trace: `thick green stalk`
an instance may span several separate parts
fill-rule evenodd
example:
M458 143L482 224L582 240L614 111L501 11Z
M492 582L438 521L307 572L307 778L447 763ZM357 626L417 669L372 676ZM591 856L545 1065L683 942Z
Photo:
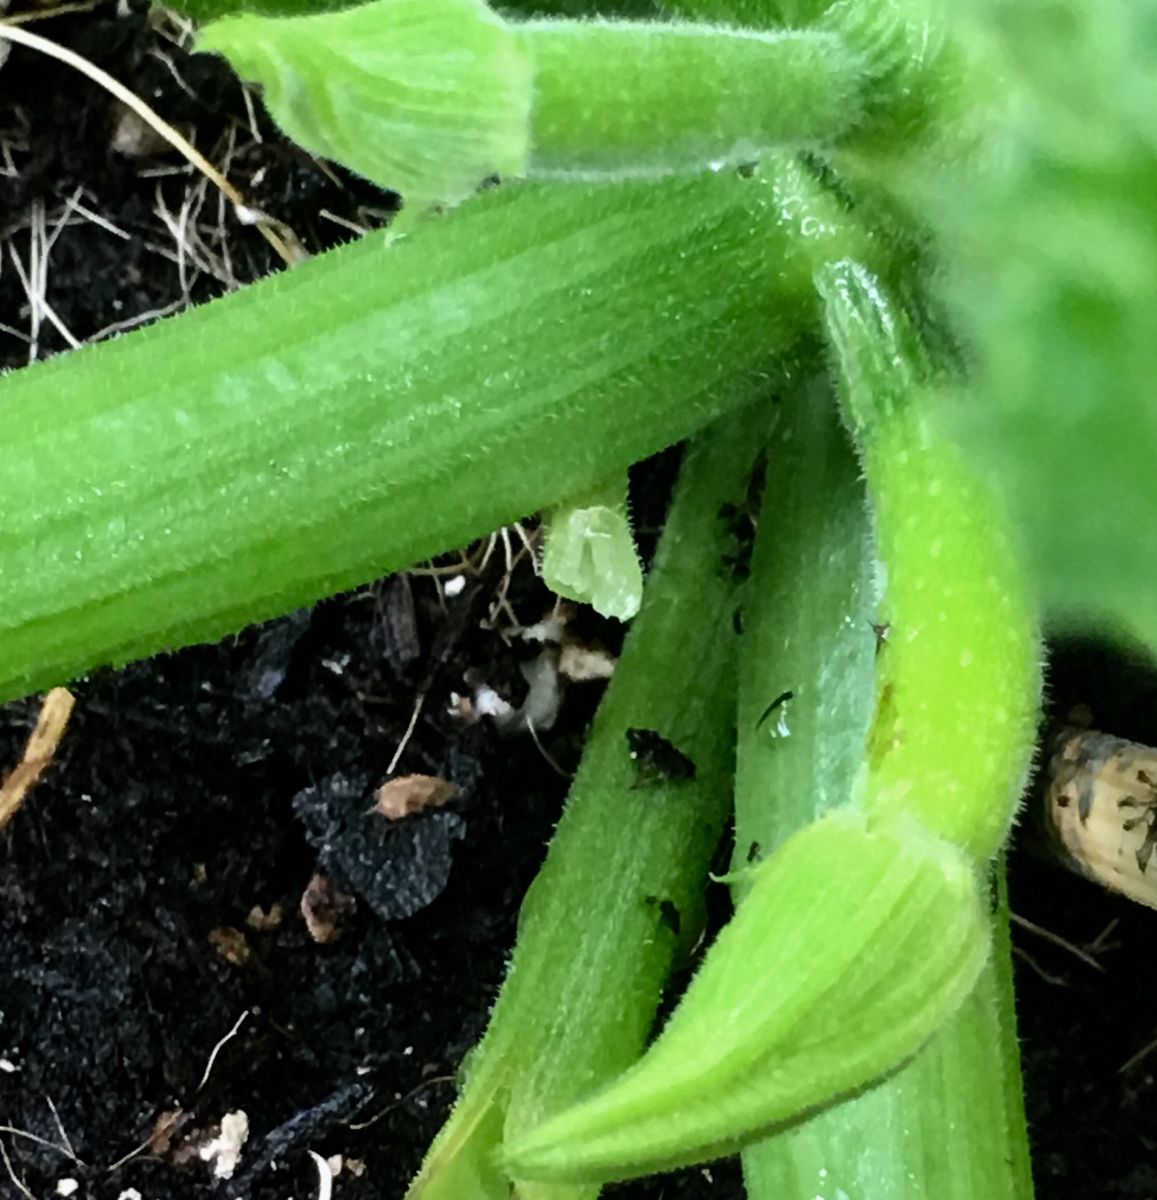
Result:
M245 15L224 19L205 28L199 46L224 53L242 77L261 83L270 113L296 142L401 193L410 205L459 202L490 175L577 179L659 176L755 161L774 148L827 144L854 127L862 115L868 60L836 30L762 32L686 23L541 19L523 23L503 21L480 0L372 0L347 11L281 19Z
M690 433L763 391L778 359L813 314L806 268L778 220L778 181L729 174L662 184L497 190L395 246L376 235L150 329L10 375L0 383L0 491L0 696L7 697L188 642L215 638L468 540L581 489Z
M797 829L852 798L873 708L877 643L870 518L855 456L828 395L792 395L773 440L768 484L752 563L751 594L761 599L748 614L741 660L736 786L736 890L742 895L753 845L766 854ZM887 1197L891 1200L1023 1200L1031 1195L1013 1019L1008 974L1007 913L994 915L996 953L962 1010L914 1061L872 1088L742 1152L749 1200L810 1200L814 1197ZM770 699L790 688L792 699L761 720Z
M910 1060L959 1011L983 972L991 938L981 874L1010 822L1031 756L1040 683L1036 626L1000 509L935 421L918 339L881 280L859 264L846 259L817 270L843 412L863 457L882 573L878 623L886 640L877 664L878 685L861 803L838 807L797 831L752 872L749 890L661 1034L642 1060L610 1087L554 1117L507 1149L507 1161L517 1177L562 1179L615 1178L702 1160L770 1133L783 1123L860 1091Z
M768 475L752 560L751 601L746 607L739 694L736 784L736 892L741 898L749 886L752 864L772 854L788 836L831 810L854 802L874 706L877 635L874 629L877 587L871 516L858 466L825 379L791 389L769 449Z
M865 61L836 33L809 31L766 33L704 25L590 21L534 21L518 27L535 70L529 168L533 175L552 177L631 176L703 169L710 163L750 161L777 145L809 145L831 141L855 125L861 114Z
M733 759L735 587L721 564L735 548L720 508L743 501L748 471L773 416L770 406L761 406L700 439L689 454L637 620L598 716L545 865L524 903L512 965L484 1040L470 1060L465 1090L410 1193L411 1200L579 1200L596 1195L599 1187L511 1183L498 1167L496 1151L502 1138L516 1136L621 1071L639 1056L668 972L697 936L705 871L729 809ZM629 757L629 728L653 730L694 762L694 778L664 779L660 761Z
M867 803L874 817L914 817L926 828L986 862L1001 846L1022 794L1035 738L1041 688L1040 643L1033 600L1007 515L976 463L970 462L946 430L916 332L877 276L855 261L842 260L817 271L845 415L860 449L876 517L877 553L887 572L878 619L888 630L880 661L877 710L870 748L872 783Z

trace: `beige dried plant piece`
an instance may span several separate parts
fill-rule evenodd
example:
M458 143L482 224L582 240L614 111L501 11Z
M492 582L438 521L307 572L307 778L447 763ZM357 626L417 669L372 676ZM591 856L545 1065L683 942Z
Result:
M73 695L66 688L54 688L46 694L35 726L28 740L21 760L0 786L0 830L4 827L20 808L29 790L35 785L53 758L62 738L75 703Z
M175 1151L175 1144L181 1131L190 1121L191 1115L178 1108L162 1111L158 1116L146 1144L147 1148L155 1157L168 1159ZM192 1157L191 1149L185 1156L185 1161Z
M416 774L399 777L388 781L377 790L372 810L395 822L430 807L440 807L460 796L460 789L451 782L436 776Z
M243 967L250 960L251 950L244 933L234 927L222 926L210 931L209 940L214 950L220 958L234 966Z
M561 675L572 682L585 682L607 680L613 676L616 665L616 658L601 647L586 646L574 641L564 641L561 647L558 668Z
M316 872L310 880L301 898L300 909L310 935L315 942L322 945L334 943L344 934L346 925L356 911L356 900L351 896L340 891L327 876Z
M281 904L274 902L267 911L257 904L253 906L246 918L246 925L255 931L266 932L278 929L283 922L284 916Z
M1060 858L1072 869L1149 907L1157 906L1157 749L1091 730L1070 728L1057 736L1049 763L1044 803L1045 830Z

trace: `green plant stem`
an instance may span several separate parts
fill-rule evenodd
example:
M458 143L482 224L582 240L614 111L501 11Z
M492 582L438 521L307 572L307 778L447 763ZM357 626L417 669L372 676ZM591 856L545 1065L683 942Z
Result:
M736 783L736 893L741 900L750 876L749 856L769 853L795 831L853 797L874 702L875 616L870 517L856 460L829 395L797 391L789 397L772 443L769 477L748 586L760 603L749 608L741 656ZM855 1098L842 1102L742 1152L748 1200L800 1200L887 1196L891 1200L1025 1200L1031 1193L1011 998L1006 911L993 915L995 953L964 1008L913 1062ZM761 722L769 701L790 688L794 697Z
M871 740L869 805L874 818L910 818L986 863L1002 845L1024 788L1036 732L1041 689L1040 645L1036 613L1006 513L975 462L969 461L946 430L920 337L878 276L852 260L842 260L817 271L845 419L855 432L876 517L877 553L887 573L878 620L889 628L880 662L877 712Z
M166 648L211 639L459 544L587 487L761 393L777 362L814 315L805 264L779 220L780 182L728 174L666 184L500 189L394 246L376 235L150 329L9 376L0 383L0 492L0 696L6 698Z
M871 516L856 459L825 380L790 388L769 449L768 475L752 560L750 603L746 604L738 709L735 888L739 900L749 887L752 864L772 854L790 835L831 810L854 803L875 702L876 590ZM769 712L770 704L791 693Z
M775 148L825 145L852 129L862 117L868 59L836 30L762 32L686 23L548 19L505 23L480 0L372 0L346 11L283 19L244 15L213 22L201 33L200 48L225 53L241 77L261 83L270 113L295 141L401 193L411 206L462 201L488 176L580 179L652 177L751 162Z
M860 115L865 61L835 33L812 31L764 33L702 25L589 21L532 21L518 27L535 68L530 167L532 175L555 177L603 175L633 176L702 169L711 163L751 161L773 146L828 142L853 127Z
M578 1200L598 1194L597 1186L510 1183L500 1172L495 1153L503 1136L516 1136L626 1068L641 1052L668 972L697 936L707 865L729 809L733 757L735 588L722 564L735 548L719 508L743 500L747 475L773 412L761 405L704 436L689 453L640 612L599 713L548 857L523 906L510 972L482 1045L472 1054L464 1092L410 1193L411 1200L475 1200L479 1197L527 1200ZM655 730L695 762L695 778L673 781L651 776L628 756L627 728Z

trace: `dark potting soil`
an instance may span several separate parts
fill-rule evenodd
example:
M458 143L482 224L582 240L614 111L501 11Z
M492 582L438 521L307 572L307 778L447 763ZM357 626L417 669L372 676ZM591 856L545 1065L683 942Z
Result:
M552 604L523 557L511 573L502 546L455 597L433 575L392 578L211 646L194 648L76 683L77 708L55 763L0 839L0 1127L0 1196L54 1197L67 1179L80 1199L204 1200L226 1196L274 1200L318 1194L312 1151L345 1160L334 1189L340 1200L399 1198L451 1102L455 1069L483 1029L514 936L517 907L545 852L573 768L599 685L572 685L557 726L540 739L499 736L489 721L464 722L453 701L481 680L517 704L526 650L487 620L503 587L518 619L537 621ZM216 295L280 265L254 230L244 230L166 153L130 159L109 149L118 117L104 94L72 72L18 49L0 72L0 364L18 366L122 323ZM1154 916L1017 849L1012 856L1012 902L1019 915L1076 944L1097 943L1099 971L1033 933L1017 929L1020 1022L1039 1196L1157 1198L1151 1094L1157 1055L1137 1057L1157 1034L1149 936ZM324 249L388 214L392 199L286 145L219 63L188 54L180 28L108 6L37 27L106 67L227 164L251 203L290 225L310 252ZM1109 658L1102 647L1072 645L1056 655L1051 689L1057 714L1078 700L1111 732L1155 742L1154 677ZM348 831L403 741L398 770L440 775L459 787L457 800L360 841ZM620 1200L741 1197L734 1162L607 1191ZM301 898L319 868L358 898L355 911L333 913L342 935L319 943L300 914ZM250 1135L227 1187L190 1149L228 1113L245 1111ZM31 699L0 708L0 769L16 762L38 706ZM660 525L671 456L637 479L643 528ZM613 643L613 630L593 625L585 632Z

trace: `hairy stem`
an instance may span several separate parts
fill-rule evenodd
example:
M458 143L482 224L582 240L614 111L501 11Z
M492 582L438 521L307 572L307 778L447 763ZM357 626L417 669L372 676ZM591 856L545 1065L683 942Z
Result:
M599 714L547 859L524 904L511 968L484 1040L470 1061L465 1091L410 1193L411 1200L460 1200L464 1197L516 1197L520 1200L577 1200L597 1194L598 1187L510 1182L499 1170L496 1154L500 1140L518 1135L624 1069L641 1051L669 970L696 940L707 864L729 808L732 763L735 588L722 564L734 550L729 524L718 516L722 507L742 501L749 467L769 424L770 408L759 408L702 437L689 454L639 615ZM665 776L660 748L631 760L628 728L656 734L695 765L693 778Z
M797 392L789 396L772 444L768 487L760 519L749 588L762 602L750 608L741 659L736 799L736 891L743 895L754 860L829 809L852 801L873 707L877 642L870 516L856 459L829 395ZM1007 912L993 914L995 954L966 1004L915 1060L874 1087L742 1152L748 1200L777 1200L785 1196L886 1195L894 1200L1022 1200L1031 1197L1008 967ZM790 688L792 696L766 716L768 705Z
M9 697L166 648L217 637L464 542L584 488L684 436L763 391L780 357L814 316L805 266L779 222L776 181L727 175L654 185L500 189L395 246L376 235L148 330L8 376L0 384L0 492L0 696Z
M711 163L751 160L776 145L808 145L832 140L852 127L860 116L864 61L836 33L804 31L763 33L705 25L582 21L534 21L518 27L536 69L531 120L531 174L547 176L642 175L702 169Z

